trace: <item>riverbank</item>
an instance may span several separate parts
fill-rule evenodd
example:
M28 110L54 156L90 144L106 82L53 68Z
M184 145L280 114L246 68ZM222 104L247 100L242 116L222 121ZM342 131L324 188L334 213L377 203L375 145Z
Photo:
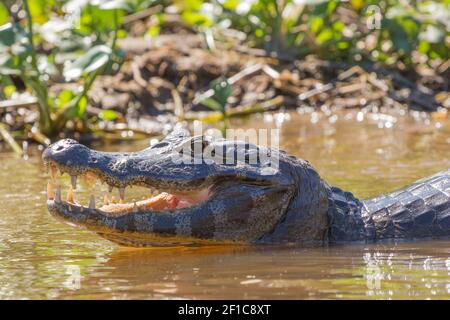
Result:
M206 121L218 120L217 113L202 104L203 99L211 95L209 84L221 76L231 84L232 89L227 108L232 117L280 109L293 109L305 107L331 111L358 108L375 112L379 110L400 109L436 112L445 117L446 110L450 108L449 69L422 69L417 72L403 72L375 64L352 65L341 62L324 61L310 55L303 60L290 60L267 56L262 50L239 47L228 48L218 42L215 50L209 50L203 38L197 34L186 35L163 35L151 40L140 38L130 38L119 40L119 46L127 51L125 62L117 74L100 76L89 92L88 117L97 117L104 109L114 112L114 121L100 121L99 127L104 131L92 132L85 136L75 134L77 138L94 139L119 139L157 135L164 131L164 127L177 121L202 119ZM27 137L42 142L44 138L40 139L24 128L37 121L36 100L27 95L16 95L13 99L0 102L1 121L10 126L11 131L26 133L20 140ZM49 91L56 95L74 84L54 83ZM122 134L131 130L132 134Z

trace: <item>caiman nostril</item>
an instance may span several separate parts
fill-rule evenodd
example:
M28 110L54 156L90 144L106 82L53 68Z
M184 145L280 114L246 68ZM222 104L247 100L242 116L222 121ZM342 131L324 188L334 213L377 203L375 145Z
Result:
M42 157L45 162L51 161L58 164L63 165L70 165L79 167L87 165L87 161L89 153L89 149L83 145L76 141L72 139L65 139L57 142L51 145L44 150Z

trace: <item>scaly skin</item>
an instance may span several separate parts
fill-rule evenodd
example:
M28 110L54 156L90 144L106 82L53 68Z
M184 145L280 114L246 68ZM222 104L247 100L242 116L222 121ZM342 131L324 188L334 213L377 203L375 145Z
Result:
M190 137L186 131L177 130L156 145L139 152L123 153L111 153L94 151L70 139L61 140L47 148L43 154L43 160L72 175L91 172L110 185L118 188L133 185L140 185L170 191L186 191L209 187L212 195L208 200L188 208L167 210L163 212L141 209L121 215L112 215L99 209L92 209L52 199L47 202L49 212L58 218L85 227L114 242L129 246L165 246L185 244L244 243L258 244L263 243L276 244L285 243L322 244L352 241L374 241L386 239L409 239L427 237L450 236L450 170L444 171L404 189L372 199L360 201L350 193L328 185L308 162L282 152L243 143L235 143L225 140L214 140L208 137ZM231 164L221 164L217 162L179 163L173 161L184 145L192 148L192 153L182 155L190 159L200 151L212 149L223 151L215 157L223 158L235 154L242 160ZM256 150L279 156L279 169L273 169L266 160L258 158L256 164L247 163Z

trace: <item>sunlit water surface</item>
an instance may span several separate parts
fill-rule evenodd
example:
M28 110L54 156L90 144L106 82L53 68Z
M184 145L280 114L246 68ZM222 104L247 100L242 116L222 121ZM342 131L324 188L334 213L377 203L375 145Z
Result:
M38 156L33 156L27 161L16 158L13 154L2 153L0 160L0 299L22 298L27 299L89 299L234 298L316 299L367 298L417 298L450 299L450 242L442 240L402 243L339 246L320 248L227 247L154 249L129 249L121 248L87 231L71 227L57 221L48 214L45 207L45 188L47 179ZM408 184L420 178L450 167L450 121L446 120L440 122L416 119L395 114L384 116L352 113L326 116L322 113L300 113L259 115L250 119L233 121L231 127L256 128L280 128L281 136L280 141L281 147L296 155L309 160L329 182L353 192L360 198L373 196ZM149 142L140 142L133 144L104 147L110 150L139 150ZM79 182L78 201L86 203L91 186L87 183ZM127 197L142 195L142 190L127 190ZM96 186L96 194L100 200L103 187ZM69 185L68 177L64 177L65 185Z

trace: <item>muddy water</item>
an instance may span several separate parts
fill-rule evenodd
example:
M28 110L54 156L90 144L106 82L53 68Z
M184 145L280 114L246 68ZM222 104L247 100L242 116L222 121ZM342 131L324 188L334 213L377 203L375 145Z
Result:
M121 248L87 231L73 228L55 220L46 212L44 191L47 179L38 156L32 156L27 162L7 153L0 153L0 299L17 298L85 299L138 298L151 299L172 298L393 298L450 299L450 242L442 240L395 244L353 245L322 248L280 248L266 247L248 248L236 247L152 249L127 249ZM403 186L417 179L450 167L450 121L444 120L439 122L396 114L386 116L351 113L328 116L323 113L300 113L261 115L245 120L233 121L231 126L247 128L280 128L280 146L296 155L309 160L329 182L351 191L360 197L368 197ZM86 203L91 185L81 182L78 195L80 201ZM146 142L131 145L111 146L110 150L136 150L145 146ZM127 190L127 197L138 196L143 190ZM70 185L66 176L65 185Z

